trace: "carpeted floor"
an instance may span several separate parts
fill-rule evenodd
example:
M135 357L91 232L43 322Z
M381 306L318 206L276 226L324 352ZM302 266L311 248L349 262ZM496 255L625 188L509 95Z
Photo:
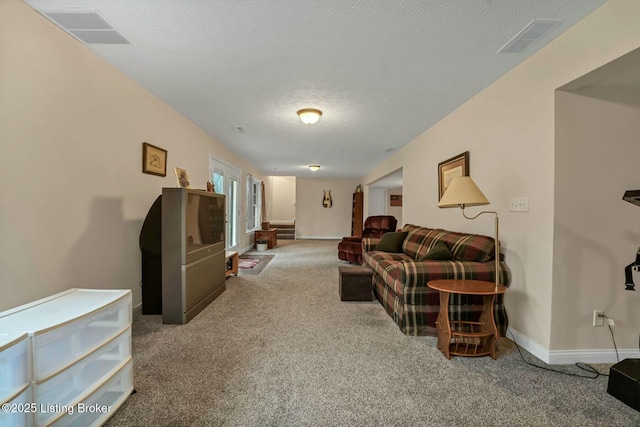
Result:
M607 377L590 379L570 377L534 368L523 363L512 342L502 338L498 345L498 358L443 358L433 337L410 337L403 335L378 302L340 302L338 294L338 276L337 241L298 241L280 242L272 252L277 255L260 275L231 277L227 280L227 290L187 325L162 325L160 316L134 316L133 339L135 393L112 417L107 426L533 426L640 426L640 414L606 393ZM555 366L552 368L579 373L574 366ZM529 360L541 363L527 353Z

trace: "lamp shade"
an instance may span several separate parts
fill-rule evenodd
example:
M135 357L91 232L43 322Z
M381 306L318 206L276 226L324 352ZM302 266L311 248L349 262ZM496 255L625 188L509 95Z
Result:
M319 110L311 108L307 108L305 109L300 109L297 113L301 121L306 124L313 124L317 122L322 114L323 113Z
M474 182L469 176L453 178L437 206L442 208L453 207L459 207L460 205L469 206L474 206L487 205L490 203Z

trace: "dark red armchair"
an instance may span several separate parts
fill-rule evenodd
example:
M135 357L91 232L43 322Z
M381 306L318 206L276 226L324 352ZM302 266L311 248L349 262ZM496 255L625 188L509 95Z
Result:
M363 237L380 237L387 232L396 231L397 221L395 217L387 215L380 215L378 216L370 216L365 221L362 236L352 236L344 237L338 245L338 259L361 265L363 261L362 246L361 242Z

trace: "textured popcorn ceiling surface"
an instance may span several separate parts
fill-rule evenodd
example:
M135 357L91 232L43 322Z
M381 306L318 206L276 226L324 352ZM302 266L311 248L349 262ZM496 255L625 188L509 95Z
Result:
M603 0L45 0L25 0L35 9L94 8L131 44L87 46L212 135L222 143L260 168L264 174L324 177L360 177L391 154L387 148L400 148L599 6ZM533 19L562 19L562 23L524 52L513 54L496 54L497 50ZM307 107L319 108L324 114L316 125L301 124L295 111ZM312 174L306 165L319 163L321 170Z

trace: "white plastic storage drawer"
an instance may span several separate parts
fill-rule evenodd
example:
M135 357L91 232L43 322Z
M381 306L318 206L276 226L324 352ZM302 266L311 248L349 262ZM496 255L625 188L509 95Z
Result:
M131 324L131 306L130 301L123 299L94 313L60 327L41 334L32 335L34 354L34 381L40 381L57 372L90 352L102 343L119 333Z
M127 363L107 381L85 399L74 405L74 410L72 414L65 415L57 419L51 426L60 427L81 427L100 426L106 422L130 395L133 390L133 363L131 358Z
M27 331L32 341L33 374L32 381L41 382L63 370L127 328L131 322L131 290L72 289L44 299L0 313L0 331Z
M131 357L131 328L129 327L123 332L83 359L74 364L69 368L41 383L33 383L33 393L35 401L44 403L51 408L62 408L73 407L74 403L97 384L102 384L124 365ZM50 411L44 410L37 414L37 426L46 425L58 417L58 413L54 410Z
M29 427L33 426L34 412L37 408L37 405L33 403L31 391L32 391L31 387L25 386L23 391L15 398L7 402L3 402L3 408L0 412L0 426L5 427Z
M18 394L29 384L30 380L29 365L30 367L29 350L29 343L27 334L15 332L9 333L0 332L0 404L14 398Z

